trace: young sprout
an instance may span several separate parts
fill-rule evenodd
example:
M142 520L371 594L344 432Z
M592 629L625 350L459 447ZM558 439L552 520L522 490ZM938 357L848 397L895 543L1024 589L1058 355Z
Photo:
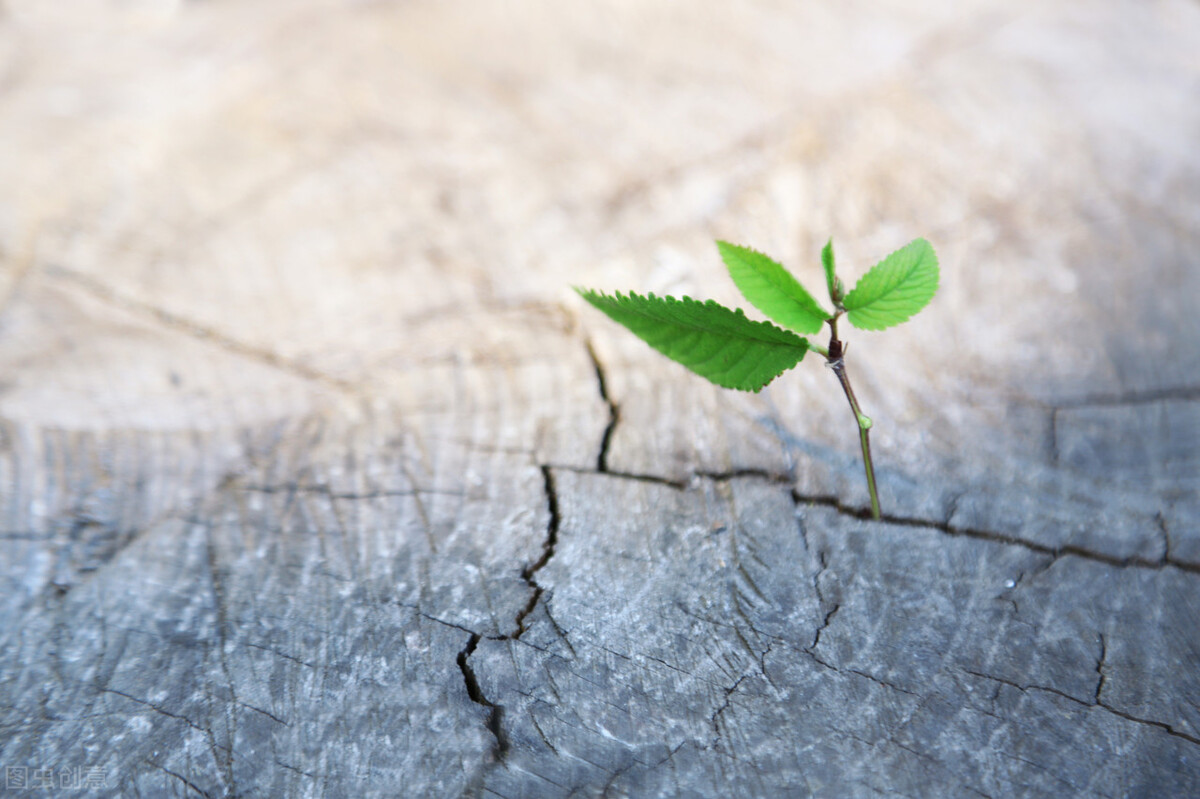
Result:
M924 308L938 290L939 264L931 244L918 238L880 261L847 293L836 273L831 239L822 250L822 260L833 313L825 310L788 270L770 258L752 249L717 241L719 252L734 282L746 300L778 325L748 319L741 309L729 309L715 302L632 293L608 295L587 289L576 289L583 298L663 354L722 387L757 392L778 376L799 363L810 349L822 355L836 376L853 412L860 439L873 519L881 515L869 440L872 420L862 412L847 375L845 361L846 343L839 338L838 321L844 316L851 326L866 330L881 330L904 322ZM825 347L799 334L817 334L827 324L831 334Z

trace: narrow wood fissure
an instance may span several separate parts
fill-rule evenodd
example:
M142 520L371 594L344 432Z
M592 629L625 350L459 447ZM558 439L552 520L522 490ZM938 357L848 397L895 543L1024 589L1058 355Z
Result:
M1052 694L1085 707L1100 708L1122 719L1161 730L1173 737L1181 739L1200 746L1200 738L1176 729L1167 723L1135 716L1097 699L1102 686L1098 686L1092 701L1086 701L1054 687L1034 684L1023 684L1013 680L964 668L963 673L1012 687L1023 693L1031 691L1039 691Z
M518 640L527 628L527 619L536 607L546 590L538 583L535 576L553 558L558 542L558 536L561 519L555 481L552 469L547 465L541 465L541 470L548 515L547 529L540 556L536 561L525 566L522 571L521 576L531 590L530 598L515 618L516 629L507 637Z
M486 725L495 740L493 755L498 762L503 762L509 748L509 742L503 726L504 707L489 700L483 692L476 675L469 662L481 639L480 634L472 634L466 646L457 654L457 664L463 676L464 682L469 698L477 704L489 709Z
M900 526L934 529L948 535L989 541L1020 547L1056 558L1069 555L1119 568L1135 567L1155 570L1171 567L1190 573L1200 573L1200 564L1177 560L1164 553L1164 557L1155 560L1136 556L1124 558L1073 545L1051 546L993 531L952 525L947 522L888 514L883 514L878 521ZM813 505L831 508L841 514L862 520L873 520L870 509L846 505L836 497L828 495L805 495L793 490L792 497L796 505Z
M604 369L589 338L585 343L586 350L595 372L600 399L607 405L609 418L602 436L596 464L596 471L602 473L608 473L608 453L611 442L620 418L620 407L609 397Z
M561 517L554 475L551 467L543 464L540 468L548 514L546 533L538 559L526 565L521 572L521 576L531 591L528 601L515 615L513 632L494 636L488 636L488 640L519 640L528 628L528 620L545 594L545 589L536 581L536 575L553 557L557 546ZM484 636L477 633L472 633L465 647L457 654L457 664L462 674L468 696L473 702L489 709L486 725L495 740L493 754L497 762L503 762L509 749L509 740L503 723L505 711L504 705L492 701L484 694L470 660Z

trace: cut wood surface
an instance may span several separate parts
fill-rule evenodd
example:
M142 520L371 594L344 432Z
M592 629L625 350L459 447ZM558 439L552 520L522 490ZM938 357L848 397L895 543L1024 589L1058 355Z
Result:
M0 756L4 796L82 796L325 797L808 796L1155 797L1200 795L1200 67L1197 2L732 3L368 2L2 1L0 5ZM848 286L881 256L922 235L938 249L942 288L922 316L885 334L848 331L848 366L872 429L884 521L871 522L854 422L834 378L815 355L756 395L720 390L662 357L580 300L571 285L739 301L713 240L750 245L786 263L810 288L822 285L819 249L831 235Z

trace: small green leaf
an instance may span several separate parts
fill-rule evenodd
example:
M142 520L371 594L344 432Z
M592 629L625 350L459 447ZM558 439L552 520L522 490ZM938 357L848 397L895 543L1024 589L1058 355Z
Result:
M806 339L768 323L749 320L741 310L732 310L712 301L700 302L687 297L680 298L617 294L611 296L590 290L575 288L583 298L663 354L722 387L757 392L777 376L800 362L809 347Z
M784 267L765 255L751 249L718 241L717 246L733 280L745 298L769 318L784 326L801 333L817 333L830 316Z
M932 299L938 287L939 273L937 257L931 245L925 239L917 239L889 255L867 272L843 300L849 322L856 327L867 330L880 330L904 322L920 311Z
M828 292L832 302L837 305L841 302L841 294L835 272L835 262L832 244L832 239L830 238L822 251L821 256L827 283Z

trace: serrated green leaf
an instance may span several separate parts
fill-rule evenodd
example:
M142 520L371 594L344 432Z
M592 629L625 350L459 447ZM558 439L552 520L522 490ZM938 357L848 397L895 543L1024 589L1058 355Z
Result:
M687 297L682 298L616 294L611 296L590 290L575 288L583 298L663 354L722 387L756 392L802 359L809 348L806 339L768 323L749 320L741 310L732 310L712 301L700 302Z
M856 327L867 330L880 330L904 322L925 307L937 291L939 279L938 261L932 246L925 239L917 239L886 257L865 274L843 300L849 322Z
M767 256L754 250L718 240L717 246L733 280L745 298L769 318L786 327L801 333L817 333L830 316L790 273L784 267Z

